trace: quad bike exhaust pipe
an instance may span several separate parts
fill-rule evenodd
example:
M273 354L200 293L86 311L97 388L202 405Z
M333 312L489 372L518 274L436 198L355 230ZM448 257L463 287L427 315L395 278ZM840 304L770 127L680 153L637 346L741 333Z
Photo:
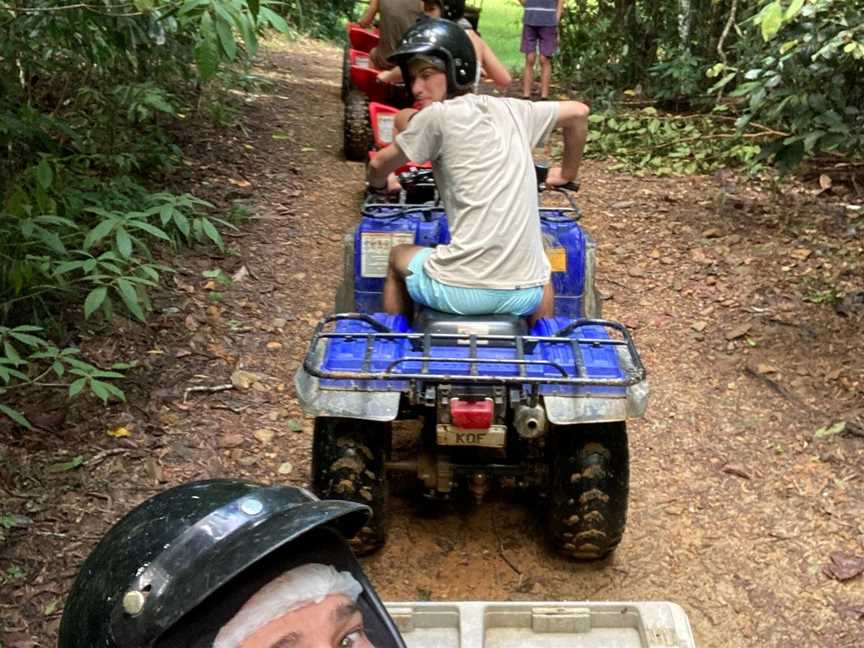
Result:
M538 404L533 406L523 405L519 405L516 409L514 417L514 425L518 434L521 438L531 440L536 439L544 435L547 427L547 421L544 407Z

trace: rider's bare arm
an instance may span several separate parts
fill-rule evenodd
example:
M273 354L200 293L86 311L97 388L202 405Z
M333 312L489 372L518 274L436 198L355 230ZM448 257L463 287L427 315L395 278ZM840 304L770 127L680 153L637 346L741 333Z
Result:
M367 179L371 187L376 188L383 188L387 186L388 179L388 175L395 170L409 161L408 158L402 151L397 144L393 143L379 151L375 157L371 159L367 172Z
M394 118L394 133L397 134L404 131L407 127L410 120L418 110L414 108L406 108L399 111Z
M562 128L564 143L562 166L550 168L546 183L553 186L564 184L577 178L587 137L589 108L585 104L575 101L565 101L559 103L559 115L557 125Z
M369 5L366 11L358 21L359 24L365 28L370 27L379 9L379 0L370 0Z
M380 71L377 75L378 82L395 84L402 83L403 79L401 70L398 66L388 70Z
M485 76L492 80L498 90L503 93L508 89L512 79L509 71L506 67L497 57L491 47L490 48L474 30L466 30L477 52L479 61L481 61L482 70Z

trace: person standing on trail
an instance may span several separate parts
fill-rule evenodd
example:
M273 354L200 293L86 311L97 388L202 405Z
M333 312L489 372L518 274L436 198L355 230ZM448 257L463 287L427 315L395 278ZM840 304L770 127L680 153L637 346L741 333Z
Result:
M68 596L59 628L58 648L374 648L406 648L399 633L345 541L367 524L372 511L363 504L333 500L321 501L304 489L291 486L265 486L247 481L220 479L185 484L155 495L127 514L107 532L85 561Z
M548 100L549 96L551 75L551 59L558 51L558 25L562 17L564 0L519 0L524 7L523 26L521 52L525 54L525 63L523 71L523 99L531 99L537 50L539 49L541 66L540 81L540 100Z
M398 45L403 34L422 17L422 5L421 0L370 0L368 8L358 23L365 28L370 27L376 15L379 14L379 44L370 51L370 60L373 66L381 70L391 69L394 65L388 61L388 57Z
M577 178L587 134L588 107L576 101L534 103L513 99L471 94L477 67L474 47L463 29L448 20L429 19L412 26L390 58L400 67L420 110L407 109L399 114L407 127L370 161L367 177L370 192L386 191L388 174L409 161L431 160L436 184L448 217L452 242L433 249L414 245L396 245L391 250L383 295L384 309L391 314L413 315L413 301L441 311L462 314L507 313L535 318L553 315L554 297L550 282L550 265L544 251L539 220L536 177L531 150L545 141L556 126L563 127L564 150L562 166L550 168L546 183L557 187Z

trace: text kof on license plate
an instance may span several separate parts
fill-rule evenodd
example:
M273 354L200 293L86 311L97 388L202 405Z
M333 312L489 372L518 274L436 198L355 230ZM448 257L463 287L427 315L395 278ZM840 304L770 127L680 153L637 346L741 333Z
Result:
M506 425L493 425L487 429L466 429L446 424L438 424L437 429L437 445L454 446L472 446L498 448L504 447L506 442Z

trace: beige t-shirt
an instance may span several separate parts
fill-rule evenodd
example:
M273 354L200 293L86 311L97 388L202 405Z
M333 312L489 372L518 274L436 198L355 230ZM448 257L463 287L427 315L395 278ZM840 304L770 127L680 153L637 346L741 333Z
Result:
M423 267L431 277L451 286L503 289L514 289L544 285L550 278L550 265L544 252L539 218L536 179L531 150L544 142L557 122L559 111L557 102L536 102L471 94L430 105L414 115L405 131L396 136L396 144L413 161L431 160L436 183L448 216L451 238L450 244L438 246Z
M379 6L380 26L379 45L372 51L372 63L379 69L391 69L393 65L386 58L398 47L405 32L423 16L421 0L380 0Z

